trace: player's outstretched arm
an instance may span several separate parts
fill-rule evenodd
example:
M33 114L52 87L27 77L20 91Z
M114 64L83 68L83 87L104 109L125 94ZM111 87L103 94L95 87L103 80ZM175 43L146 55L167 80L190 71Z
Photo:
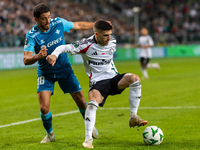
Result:
M81 30L92 29L94 25L94 23L92 22L74 22L73 21L74 25L72 29L75 30Z
M73 26L72 30L81 30L92 29L95 23L93 22L73 22L74 26ZM106 21L109 23L112 25L110 21Z
M133 44L132 46L131 44L132 48L134 48L141 46L138 44Z
M38 61L38 60L42 59L47 56L47 49L44 47L43 47L38 54L35 55L31 55L34 53L29 51L24 51L23 61L25 65L31 65Z
M76 54L76 49L70 44L66 44L68 45L62 45L57 47L51 54L52 55L48 55L46 59L50 65L51 63L52 65L53 67L56 62L56 60L61 53L69 53L71 55Z
M146 49L154 46L152 45L148 45L150 46L141 46L141 48Z

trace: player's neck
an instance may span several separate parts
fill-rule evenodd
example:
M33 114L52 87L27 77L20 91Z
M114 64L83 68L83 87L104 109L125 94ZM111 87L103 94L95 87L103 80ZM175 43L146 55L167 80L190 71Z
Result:
M96 43L98 44L99 43L97 37L95 35L95 39L94 37Z
M97 37L95 35L95 40L98 45L103 46L99 41Z
M42 27L37 25L37 26L41 32L46 32L50 29L46 29L48 30L42 28Z

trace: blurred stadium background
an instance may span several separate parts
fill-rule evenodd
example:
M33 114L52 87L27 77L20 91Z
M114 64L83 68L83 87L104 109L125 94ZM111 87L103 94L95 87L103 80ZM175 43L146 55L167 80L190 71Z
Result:
M144 149L155 150L159 149L178 150L190 150L199 149L200 136L198 132L200 122L199 118L200 110L199 91L200 73L199 66L200 46L199 42L200 38L200 0L87 0L0 0L0 91L0 134L1 140L0 145L0 149L7 149L11 150L26 149L32 150L39 149L79 149L84 138L84 124L81 117L78 113L59 117L55 119L54 123L57 140L50 145L42 145L38 142L43 138L43 129L41 121L37 121L21 124L20 121L34 119L39 120L39 105L37 100L36 87L36 68L20 70L20 68L35 67L37 64L29 66L24 66L23 61L23 47L26 33L30 30L35 23L32 13L34 7L39 3L45 3L50 6L52 18L57 17L61 17L73 22L78 21L95 21L99 19L103 19L110 20L115 27L113 35L118 41L117 51L115 55L116 66L120 73L127 72L133 72L141 76L138 59L140 48L132 49L129 44L135 43L138 36L138 30L142 27L147 27L156 45L152 49L153 53L153 57L152 61L158 61L161 66L161 71L149 70L150 80L142 80L142 100L140 105L139 114L149 121L149 125L157 125L164 131L164 141L159 147L145 147L142 138L143 127L136 129L128 129L129 110L128 97L128 90L126 90L120 95L114 97L110 96L104 108L97 112L97 124L95 125L98 129L100 134L100 139L95 141L95 145L97 149ZM51 100L51 109L53 114L58 114L77 110L77 106L73 103L69 94L64 95L57 84L55 86L55 94ZM75 73L81 84L86 100L88 100L87 94L88 90L88 79L85 74L83 65L72 65ZM66 43L70 43L93 34L92 30L84 31L72 31L65 35ZM71 64L77 64L82 62L79 55L70 56ZM125 110L112 110L108 108L122 108L128 108Z
M131 43L135 41L134 36L137 32L134 27L134 13L132 10L133 7L140 7L139 16L139 25L140 27L144 26L148 28L156 44L156 45L185 44L195 43L199 41L200 37L199 12L200 8L200 4L199 0L180 0L176 1L170 0L103 0L61 0L57 1L51 0L34 0L30 1L20 0L0 0L0 46L2 47L23 46L24 42L24 37L25 35L35 23L32 13L35 5L42 2L48 4L51 9L51 14L52 18L59 16L70 21L94 21L101 18L111 21L115 28L114 34L116 37L119 43ZM92 34L92 29L91 31L77 32L72 32L66 36L66 42L70 42Z
M195 56L200 55L200 47L197 46L200 38L200 14L198 13L200 9L200 0L180 0L176 1L170 0L98 0L89 1L91 0L61 0L57 1L51 0L34 0L30 1L20 0L1 0L0 3L0 63L0 69L20 68L24 66L22 62L24 39L25 41L25 35L32 27L35 23L32 13L35 6L39 3L45 3L50 6L52 18L61 17L73 22L78 21L91 21L93 22L99 19L103 19L111 21L115 28L113 35L117 40L119 49L122 48L122 53L120 53L121 58L115 58L120 60L135 59L138 57L138 50L134 51L128 45L137 42L138 32L141 27L145 27L147 28L155 43L156 50L153 50L153 57L186 56ZM66 43L70 43L93 34L93 30L87 30L83 31L72 31L68 34L65 35ZM77 58L71 58L73 63L74 62L80 63ZM134 8L139 8L137 13ZM123 47L127 50L125 54ZM11 54L11 52L15 52L15 54ZM133 56L129 58L125 56ZM175 47L174 45L179 45Z

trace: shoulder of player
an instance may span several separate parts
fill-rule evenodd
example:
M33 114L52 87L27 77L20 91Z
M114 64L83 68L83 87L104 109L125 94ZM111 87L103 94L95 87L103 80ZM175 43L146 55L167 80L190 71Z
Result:
M97 42L95 41L94 36L91 36L88 38L84 38L80 41L79 41L81 45L85 45L83 44L89 45Z
M117 40L114 38L115 37L111 35L110 37L111 39L109 40Z
M138 38L141 39L148 39L152 37L149 35L142 35Z
M54 22L61 21L61 18L57 17L55 18L51 18L51 20L49 21Z
M27 33L26 36L29 37L33 38L39 34L40 32L36 25L30 29Z
M92 42L91 38L84 38L79 41L77 41L71 44L76 48L83 49L84 48L91 44L92 44Z
M152 38L149 34L145 36L148 38Z
M110 43L112 43L116 45L116 41L117 42L115 38L112 36L110 38Z
M52 18L50 22L51 26L52 26L62 23L62 18L56 17L57 18Z

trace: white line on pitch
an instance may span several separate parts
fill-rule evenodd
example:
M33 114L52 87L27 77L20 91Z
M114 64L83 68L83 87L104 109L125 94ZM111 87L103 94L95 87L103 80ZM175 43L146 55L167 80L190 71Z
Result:
M0 126L0 128L2 128L16 125L27 123L35 121L41 120L41 118L34 118L36 119L32 119L24 121L14 123L3 125ZM54 117L66 115L76 113L80 111L76 110L74 111L72 111L58 114L52 115Z
M178 106L174 107L139 107L139 109L196 109L200 108L200 106ZM24 121L17 122L9 124L3 125L0 126L0 128L1 128L17 125L27 123L35 121L41 120L41 118L34 118L36 119L32 119ZM74 111L73 111L62 113L57 114L53 115L52 116L54 117L66 115L76 113L80 111L76 110ZM114 107L112 108L101 108L98 110L109 110L122 109L120 110L125 109L130 109L130 107Z

